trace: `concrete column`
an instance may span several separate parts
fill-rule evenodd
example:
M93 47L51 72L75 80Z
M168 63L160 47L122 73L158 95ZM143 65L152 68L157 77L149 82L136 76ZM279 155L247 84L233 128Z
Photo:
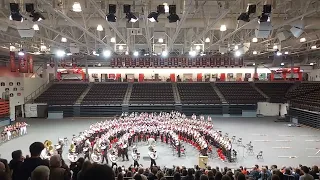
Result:
M54 75L55 79L57 79L57 75L58 65L57 58L53 58L54 62Z
M26 118L25 117L24 104L22 104L21 107L22 118Z
M294 76L294 71L293 73L294 67L294 61L292 59L292 57L290 61L291 61L291 65L290 68L291 66L291 71L290 78L293 78Z

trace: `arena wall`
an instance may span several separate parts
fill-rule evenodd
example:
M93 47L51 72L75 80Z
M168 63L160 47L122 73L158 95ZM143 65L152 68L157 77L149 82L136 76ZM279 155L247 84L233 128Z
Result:
M266 116L283 116L288 113L287 112L288 106L289 106L288 103L283 103L285 104L279 103L274 103L262 102L258 102L257 107L257 114L260 114Z

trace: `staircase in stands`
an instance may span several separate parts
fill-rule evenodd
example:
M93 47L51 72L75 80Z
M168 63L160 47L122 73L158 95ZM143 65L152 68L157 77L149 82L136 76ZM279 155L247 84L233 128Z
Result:
M214 83L210 83L210 84L216 93L219 97L221 101L223 104L227 104L227 102L225 98L218 88L216 86Z
M44 92L48 89L50 88L53 83L53 81L48 81L44 83L34 91L30 94L24 98L24 102L27 103L33 103L36 98L38 97Z
M172 83L172 86L174 98L176 104L181 104L181 101L178 89L177 84L178 83Z
M84 92L80 95L75 104L78 105L80 105L82 102L84 98L90 90L92 87L94 83L89 83L88 87L86 88Z
M128 87L124 98L123 103L124 105L128 105L129 103L129 102L131 95L133 87L133 83L128 83Z
M263 96L266 98L267 102L271 101L270 100L270 98L262 91L257 87L255 85L253 82L248 83L257 91Z

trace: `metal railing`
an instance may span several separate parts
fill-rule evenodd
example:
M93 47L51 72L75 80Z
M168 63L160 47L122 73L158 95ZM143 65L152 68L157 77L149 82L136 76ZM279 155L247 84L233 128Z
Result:
M29 101L33 103L34 99L40 94L49 86L54 83L53 82L53 81L48 80L48 81L44 83L38 88L30 94L24 98L25 102L24 100L25 103L29 102Z

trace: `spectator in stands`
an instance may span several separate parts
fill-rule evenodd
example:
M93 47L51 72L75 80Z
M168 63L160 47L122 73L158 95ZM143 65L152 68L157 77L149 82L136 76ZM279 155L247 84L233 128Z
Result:
M156 175L157 179L158 180L160 180L163 176L164 178L164 173L162 171L158 171Z
M229 176L231 180L234 180L233 174L234 175L232 172L232 171L229 170L229 171L225 174Z
M77 162L73 163L70 164L70 169L73 173L72 174L72 180L77 180L77 176L79 172L82 168L84 161L84 157L83 159L82 157L78 159Z
M149 176L150 172L149 168L146 168L143 174L147 177Z
M207 172L209 173L207 174L208 176L208 180L215 180L214 177L213 169Z
M149 180L146 178L148 177L144 175L144 169L142 168L140 168L135 175L139 174L141 176L142 180Z
M202 174L203 173L199 170L198 169L195 173L195 180L200 180L200 178Z
M3 180L10 180L10 175L7 173L3 171L0 171L0 179ZM1 163L3 164L2 161Z
M309 168L305 166L302 166L301 168L303 175L299 177L301 178L298 179L303 180L314 180L314 177L313 176L309 174Z
M152 170L152 171L153 172L149 173L148 178L148 180L156 180L157 179L156 175L158 170L157 167L153 167Z
M268 170L267 172L267 168L263 167L262 168L260 173L260 177L259 180L269 180L270 176L271 178L271 174Z
M237 180L246 180L246 178L244 174L243 173L239 173L238 178L237 176Z
M5 172L6 171L5 164L2 162L0 162L0 172Z
M45 148L43 143L39 142L35 142L30 145L29 149L31 156L30 158L25 159L21 167L19 175L19 180L28 180L29 177L31 177L31 174L34 169L35 171L35 168L42 165L50 167L49 166L49 161L47 160L42 160L40 157L40 155L43 149ZM44 168L39 168L44 171Z
M221 172L217 172L215 176L215 180L221 180L222 178L222 173Z
M124 176L123 173L119 173L117 177L117 180L124 180Z
M187 172L187 175L186 176L181 179L183 180L194 180L193 171L193 169L189 168Z
M163 177L159 180L168 180L164 177Z
M294 176L294 180L299 180L301 173L300 169L298 168L296 168L295 171Z
M20 170L21 166L23 163L24 158L22 154L22 151L20 150L15 150L17 151L13 151L11 155L12 155L12 159L9 164L10 170L11 168L12 176L12 180L18 180L18 174Z
M260 174L257 167L255 166L254 165L252 172L251 170L250 177L251 175L254 180L258 180L260 175Z
M71 175L69 171L69 170L62 168L62 160L60 156L61 155L53 155L55 156L51 156L50 161L50 180L70 180Z
M10 174L11 174L10 168L8 164L8 161L5 159L0 158L0 163L1 161L4 165L5 169L5 173Z
M90 167L91 169L92 165L90 161L85 161L82 166L82 169L78 172L77 176L77 180L81 180L86 170L87 171Z
M188 173L187 169L183 169L182 172L182 176L187 176L188 174Z
M200 180L208 180L208 176L203 174L203 175L200 176Z
M221 180L231 180L229 176L227 175L223 175Z
M176 172L174 175L173 180L181 180L181 176L179 172Z
M86 171L85 171L83 176L81 180L115 180L115 174L111 167L107 165L93 164L93 166ZM141 178L139 179L141 180Z
M311 174L314 178L315 179L319 179L319 175L317 174L319 174L319 170L318 165L317 167L316 165L312 167L312 171L310 171L310 176Z
M40 165L38 166L32 171L31 176L31 180L49 180L50 172L49 168L48 167L43 165Z
M271 180L280 180L279 176L275 174L273 174L271 178Z

